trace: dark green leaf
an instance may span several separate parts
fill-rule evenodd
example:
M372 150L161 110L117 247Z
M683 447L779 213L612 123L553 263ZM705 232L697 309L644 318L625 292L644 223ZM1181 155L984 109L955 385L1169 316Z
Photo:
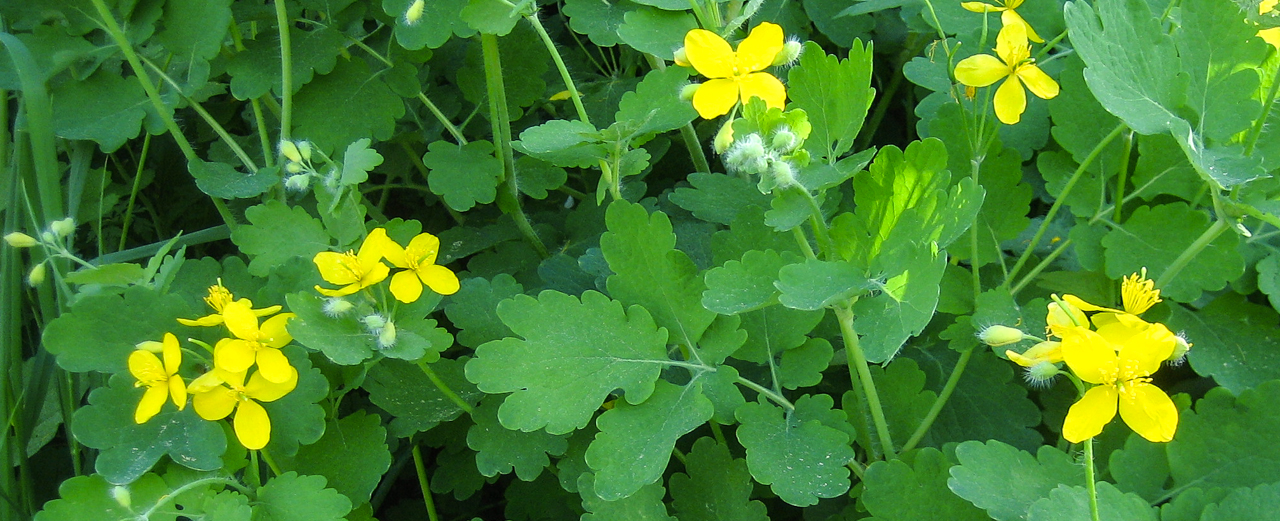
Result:
M996 521L1026 520L1031 505L1039 499L1048 497L1051 490L1061 484L1075 486L1084 484L1084 470L1068 455L1050 446L1041 446L1036 456L995 440L985 442L967 441L956 447L956 456L960 464L951 468L948 484L951 491L985 510Z
M352 508L352 501L330 488L326 488L326 479L320 476L301 476L294 472L287 472L272 479L258 489L254 521L335 521L342 520Z
M683 46L684 38L688 31L698 27L696 19L688 12L666 11L650 7L624 13L624 23L618 29L618 34L622 41L639 51L650 54L666 60L673 60L675 50Z
M432 192L441 196L450 207L458 211L467 211L478 203L483 204L493 203L497 192L496 188L503 171L502 163L494 154L493 145L487 141L473 141L461 146L445 141L437 141L429 144L429 150L422 158L424 164L431 169L428 180Z
M328 480L328 486L349 498L354 505L369 501L372 492L390 466L392 459L386 444L387 434L378 415L358 411L339 420L327 422L325 433L316 443L301 447L290 463L284 463L285 467L302 473L322 476Z
M746 449L748 467L758 483L771 486L771 490L787 503L802 507L816 504L820 498L836 497L846 492L850 486L849 471L845 466L854 456L847 433L824 423L821 418L831 413L832 400L828 395L806 396L796 402L796 410L788 411L768 403L748 403L737 410L736 416L741 425L737 430L737 438Z
M1274 380L1243 391L1235 398L1226 388L1214 388L1197 402L1194 412L1183 412L1175 439L1167 447L1170 469L1175 486L1228 487L1248 487L1275 482L1275 476L1280 475L1280 410L1280 381Z
M718 444L711 438L705 437L697 440L685 458L686 473L678 473L671 476L669 483L673 500L672 504L681 521L717 521L730 519L740 521L764 521L769 520L764 503L751 500L752 490L751 478L744 460L734 459L725 445Z
M188 162L188 168L201 191L213 197L228 199L257 197L278 184L281 179L279 169L273 167L263 168L251 174L242 173L233 166L225 163L204 161L198 158Z
M389 140L394 134L396 120L405 114L404 102L378 76L373 75L364 60L341 60L332 71L316 78L298 91L294 98L294 137L308 139L324 150L336 150L360 138L370 137L382 141Z
M310 215L301 206L289 207L278 199L248 208L244 214L251 224L238 226L232 234L232 239L242 252L250 256L249 273L258 276L266 276L272 268L294 257L301 257L311 261L315 254L329 249L330 240L321 222Z
M481 474L489 477L514 472L522 481L534 481L550 463L549 455L563 455L567 448L566 436L552 435L542 431L525 432L508 429L499 424L498 412L501 401L497 396L483 401L470 415L475 424L471 426L466 436L467 445L476 452L476 465Z
M113 152L128 140L138 136L145 113L144 107L151 105L136 79L132 79L100 70L87 79L80 81L67 81L52 89L49 94L53 104L52 130L60 137L75 140L93 140L99 144L103 152Z
M1106 249L1106 274L1113 279L1119 279L1146 268L1150 278L1159 280L1170 265L1210 227L1210 217L1184 203L1174 203L1156 206L1141 206L1130 215L1122 227L1115 228L1102 239L1102 244ZM1160 288L1162 297L1182 302L1190 302L1198 299L1203 291L1218 290L1243 273L1244 261L1237 249L1239 235L1227 232L1218 236L1198 253L1179 273Z
M425 376L423 371L413 364L396 360L385 360L372 367L362 385L368 391L371 402L394 416L390 424L391 434L400 437L407 437L417 432L430 430L440 423L459 417L464 411ZM430 368L438 375L442 382L466 403L474 406L484 394L464 378L464 360L453 360L445 358L431 364Z
M867 467L864 483L866 487L860 499L875 519L899 521L924 521L938 519L984 521L988 519L983 512L951 492L947 487L948 470L952 464L943 453L933 448L924 448L910 456L915 460L910 464L903 460L879 461Z
M582 515L581 521L612 521L617 520L640 521L677 521L675 517L668 516L663 500L667 492L660 483L654 483L640 489L637 493L625 498L614 501L607 501L599 497L593 489L594 477L589 473L584 473L579 478L577 484L582 499L582 506L588 513Z

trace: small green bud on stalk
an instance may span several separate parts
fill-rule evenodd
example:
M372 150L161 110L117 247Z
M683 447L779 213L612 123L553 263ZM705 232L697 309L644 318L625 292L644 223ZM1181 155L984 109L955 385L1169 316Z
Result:
M126 510L131 511L131 494L127 487L118 485L110 489L110 494L117 503L119 505Z
M377 341L380 348L385 349L395 346L396 341L396 327L392 321L388 320L379 332Z
M674 52L674 58L673 60L676 65L684 67L690 67L691 65L687 57L687 53L684 47L681 47Z
M781 154L786 154L795 150L801 144L799 139L787 126L781 126L772 136L770 147Z
M985 328L978 335L980 340L984 343L990 346L995 347L1007 345L1019 342L1025 338L1025 334L1019 329L1001 325L996 325Z
M26 234L19 232L13 232L4 236L4 240L9 246L17 248L29 248L37 245L40 243L36 239Z
M333 297L326 300L323 305L322 310L325 315L332 318L336 318L345 314L353 308L354 304L340 297Z
M1180 333L1175 336L1176 342L1174 351L1166 361L1174 365L1180 365L1184 360L1186 356L1193 344L1186 340L1183 333Z
M50 230L60 238L64 238L70 235L74 232L76 226L73 218L67 218L55 221L50 224Z
M44 263L36 264L30 271L27 278L27 282L29 285L34 287L43 283L46 277L47 270Z
M290 161L286 163L284 168L287 173L293 174L297 174L303 171L304 167L301 163Z
M57 238L54 233L50 231L46 231L41 233L40 237L42 242L44 242L47 244L53 244L57 243Z
M725 122L716 135L713 142L714 151L718 154L724 154L734 142L734 132L732 126L733 121L732 119Z
M775 57L771 65L775 66L788 65L796 61L800 56L803 50L803 45L798 41L792 40L784 43L783 48Z
M371 314L362 318L362 321L367 329L372 333L380 332L381 330L388 322L386 318L378 314Z
M305 191L309 188L311 177L309 174L300 174L296 175L292 175L285 179L285 188L290 191L300 192Z
M302 162L302 157L296 145L292 141L282 140L279 145L280 153L292 162Z
M699 84L691 84L683 86L680 92L680 96L681 100L686 101L692 101L694 96L696 92L700 86Z
M312 152L312 146L310 142L304 140L296 143L297 148L301 157L302 157L303 161L310 161Z
M411 26L416 25L423 15L425 8L425 0L414 0L407 9L404 15L404 19L405 25Z
M1053 378L1060 372L1058 367L1053 362L1043 361L1033 365L1025 370L1024 377L1028 383L1037 388L1044 388L1048 387Z

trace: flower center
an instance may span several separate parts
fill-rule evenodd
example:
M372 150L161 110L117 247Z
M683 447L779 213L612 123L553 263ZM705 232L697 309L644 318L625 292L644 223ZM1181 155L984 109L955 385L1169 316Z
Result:
M222 285L219 278L218 284L208 288L208 296L203 299L208 305L218 313L222 313L226 305L232 302L233 298L232 294Z
M359 260L354 251L348 250L342 257L338 264L348 273L351 281L360 281L363 277L365 271L361 265Z

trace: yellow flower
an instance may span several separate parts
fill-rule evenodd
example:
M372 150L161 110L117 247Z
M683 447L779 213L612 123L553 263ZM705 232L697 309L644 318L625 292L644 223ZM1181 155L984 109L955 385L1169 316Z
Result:
M1038 43L1044 43L1044 41L1034 30L1015 10L1024 3L1024 0L995 0L998 5L993 5L982 2L964 2L960 5L966 10L977 13L1001 12L1002 26L1017 25L1021 25L1025 27L1027 37L1032 41Z
M1063 425L1063 435L1069 442L1078 443L1098 435L1119 409L1122 419L1138 434L1152 442L1166 442L1172 439L1178 424L1178 411L1170 398L1160 389L1150 383L1150 376L1174 351L1176 340L1161 323L1119 335L1117 330L1093 332L1080 327L1067 331L1062 342L1063 358L1072 371L1083 381L1095 384L1070 409Z
M405 249L390 239L384 241L382 256L395 267L405 269L392 276L390 287L392 293L400 302L409 303L416 301L420 296L424 284L437 293L443 295L450 295L457 292L460 286L457 276L448 268L435 264L439 248L439 238L428 233L422 233L413 238Z
M1274 27L1272 28L1260 30L1256 35L1279 50L1280 48L1280 27ZM1278 4L1280 4L1280 0L1263 0L1259 5L1259 14L1266 14L1275 10Z
M362 244L357 254L350 251L345 253L327 252L318 252L313 259L323 279L327 282L344 287L336 290L326 289L318 285L314 288L323 295L335 297L348 295L384 280L390 272L389 268L380 261L385 242L390 241L384 229L379 228L372 231Z
M1154 289L1154 281L1146 279L1146 268L1142 268L1141 272L1136 272L1125 278L1122 283L1122 300L1123 310L1098 306L1089 303L1073 295L1063 295L1064 300L1084 311L1102 311L1113 314L1121 314L1138 315L1148 310L1157 303L1162 302L1160 295L1160 290Z
M1011 350L1006 350L1005 354L1007 358L1021 366L1029 368L1034 366L1042 362L1047 362L1056 364L1063 361L1063 357L1061 347L1061 343L1057 341L1045 341L1037 344L1021 354L1019 354Z
M993 103L997 117L1001 122L1010 125L1018 123L1026 105L1026 96L1022 87L1024 83L1031 92L1042 99L1051 99L1059 93L1059 85L1035 65L1031 58L1026 30L1022 24L1010 24L1004 26L998 34L995 50L999 58L986 54L980 54L969 57L956 64L955 77L962 84L975 87L985 87L1005 79L995 94Z
M223 419L235 411L233 423L237 437L243 446L251 450L257 450L266 446L270 439L270 420L265 410L258 402L272 402L284 396L297 386L298 372L289 366L289 376L282 382L270 382L259 372L252 375L246 386L245 381L246 372L232 372L216 367L192 382L190 389L194 396L192 402L197 414L206 420L215 421Z
M177 373L181 363L181 352L177 338L171 333L165 333L161 348L164 363L152 352L144 348L133 351L128 360L129 371L137 380L135 387L148 387L135 411L135 422L140 425L158 414L167 399L171 398L180 411L186 407L187 389L185 383Z
M1046 316L1047 330L1050 335L1061 337L1065 331L1073 328L1082 327L1087 329L1088 321L1083 312L1064 297L1063 301L1050 302L1047 306L1048 312Z
M215 312L195 320L177 318L179 323L189 326L215 326L224 323L223 311L227 304L236 300L230 291L222 285L221 279L218 279L217 284L208 288L208 295L203 299ZM277 305L259 309L252 309L252 302L247 299L239 299L241 303L250 308L254 315L259 317L271 315L281 310L281 306Z
M258 319L248 307L240 302L233 302L226 305L223 312L227 327L236 338L221 339L216 345L214 351L214 362L216 367L231 372L244 372L255 363L259 366L259 374L271 382L279 383L287 380L294 371L280 349L293 340L286 328L287 321L297 315L290 313L279 314L267 320L259 327Z
M693 98L693 106L704 119L711 119L727 113L740 99L744 104L753 97L759 97L771 108L782 108L785 103L786 94L784 85L773 75L761 71L770 66L784 46L782 29L778 25L765 22L755 27L739 45L736 53L725 40L715 33L702 29L693 29L686 34L684 51L688 62L701 74L710 79L699 86Z

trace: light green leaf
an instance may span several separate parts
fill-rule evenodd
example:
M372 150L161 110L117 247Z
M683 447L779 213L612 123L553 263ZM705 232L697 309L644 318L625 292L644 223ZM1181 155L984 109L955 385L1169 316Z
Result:
M1041 499L1033 504L1028 514L1028 521L1071 521L1091 518L1090 498L1088 490L1082 486L1061 485L1049 492L1049 497ZM1097 502L1100 521L1156 521L1157 517L1154 508L1148 505L1147 501L1136 495L1123 493L1106 481L1097 482Z
M730 425L736 423L735 411L746 402L737 382L739 375L738 371L729 365L720 365L715 372L703 377L703 393L712 403L714 407L714 421L723 425Z
M238 226L232 234L232 239L242 252L250 256L249 273L259 277L268 275L272 268L294 257L311 260L315 254L329 249L330 240L321 223L300 206L290 207L278 199L247 208L245 215L251 224Z
M476 451L476 466L480 473L487 477L514 472L522 481L532 481L540 476L544 468L551 464L548 454L557 456L564 455L568 445L565 435L552 435L542 431L524 432L505 428L499 424L498 414L501 398L496 396L482 401L470 415L475 424L471 426L466 435L467 446Z
M931 252L925 247L919 247L901 250L885 257L893 261L878 260L887 268L893 269L879 288L883 292L873 297L861 299L854 304L855 326L862 338L861 344L869 361L882 362L892 359L909 338L920 333L932 318L937 304L941 279L946 267L946 253Z
M684 464L686 473L673 474L669 481L673 506L681 521L718 521L731 519L738 521L765 521L769 520L764 504L759 501L751 500L752 488L751 478L744 460L734 459L725 445L719 444L712 438L704 437L696 441L687 455Z
M514 278L507 274L501 274L494 277L492 281L480 278L472 278L462 281L459 291L450 297L444 311L452 324L460 330L457 334L457 340L460 344L473 348L487 342L511 336L511 331L498 317L496 310L499 302L523 293L523 288Z
M773 286L782 267L800 260L800 256L790 252L779 253L772 250L759 251L753 250L744 254L741 261L733 260L720 267L710 269L704 274L707 287L702 296L702 305L707 309L718 313L733 314L753 310L773 303L778 292Z
M597 419L596 424L600 431L585 454L586 461L595 473L594 493L607 501L613 501L630 496L648 485L659 481L666 469L676 442L680 437L708 421L713 415L713 405L701 392L702 384L696 380L685 386L678 386L659 379L652 395L643 403L633 405L620 401Z
M35 515L35 521L62 521L66 520L91 521L113 521L136 518L136 509L144 510L154 505L166 496L171 491L163 479L154 474L146 474L129 486L128 490L130 495L132 508L125 507L118 502L113 495L114 486L100 475L85 475L72 477L62 482L58 489L60 498L50 501L44 505L44 509Z
M536 298L521 295L498 304L498 315L519 338L507 338L486 343L476 348L476 357L467 364L467 377L487 393L512 393L504 402L499 413L500 422L508 428L530 431L545 428L551 434L563 434L586 425L595 411L615 389L622 389L628 402L638 404L650 396L663 366L668 360L666 355L667 333L658 328L647 311L636 305L624 311L622 304L594 291L585 292L581 299L552 291L544 291Z
M668 11L647 7L625 13L624 22L618 29L618 34L622 41L640 52L651 54L665 60L673 60L675 50L683 46L684 38L688 31L699 27L693 15L680 11Z
M149 101L136 80L100 70L82 81L65 81L49 91L53 109L52 127L55 134L60 137L73 140L93 140L99 144L103 152L113 152L130 139L138 136L145 113L144 107L149 106Z
M600 142L599 132L591 124L576 120L560 120L556 119L527 129L521 133L518 148L532 156L558 166L565 167L589 168L597 166L600 159L608 156Z
M703 173L692 173L687 178L692 187L677 187L669 197L672 202L703 220L730 226L744 208L751 207L769 209L769 198L740 177L721 174Z
M367 181L369 171L383 163L383 157L377 152L369 147L371 140L367 138L361 138L348 145L343 156L343 164L339 184L346 186L355 185Z
M343 519L352 508L352 501L330 488L326 488L326 479L320 476L301 476L294 472L287 472L270 480L258 489L254 521L338 521Z
M316 443L300 447L296 456L287 462L280 462L287 468L301 473L322 476L327 479L329 487L346 496L355 504L367 502L384 474L390 467L392 458L387 446L387 431L382 427L380 416L362 411L357 411L341 419L328 421L324 434Z
M463 21L472 29L479 33L500 36L504 36L510 33L515 26L520 20L520 14L518 10L513 9L509 3L498 0L468 0L467 5L461 10L460 15Z
M502 162L494 156L494 148L490 142L481 140L458 145L445 141L436 141L430 144L427 152L421 160L431 170L428 179L431 192L441 196L450 207L458 211L467 211L477 204L486 204L494 202L497 192L496 187L503 173Z
M1146 268L1151 279L1159 280L1170 265L1210 227L1210 217L1184 203L1174 203L1155 206L1141 206L1130 215L1122 227L1116 227L1101 240L1106 250L1106 274L1113 279L1119 279ZM1218 236L1196 255L1175 277L1160 288L1163 297L1182 302L1190 302L1199 298L1202 292L1218 290L1243 273L1245 264L1237 248L1239 235L1228 232Z
M464 411L426 377L423 371L413 364L396 360L385 360L373 366L361 386L369 392L369 398L372 403L394 416L389 426L392 436L407 437L417 432L430 430L440 423L452 420L460 416ZM466 403L474 406L484 394L464 377L464 360L453 360L445 358L431 364L430 367L448 387Z
M1166 448L1175 487L1194 485L1202 487L1250 487L1276 481L1275 477L1280 474L1280 382L1274 380L1243 391L1236 398L1225 388L1212 389L1196 403L1195 411L1182 413L1176 437Z
M239 172L234 165L218 162L206 162L196 157L188 163L188 169L201 191L213 197L229 199L257 197L278 184L281 180L279 167L267 167L250 174Z
M791 188L777 190L773 192L774 196L770 203L770 208L765 214L765 224L780 232L786 232L806 222L812 214L810 199L804 195L804 188L796 186ZM816 198L820 207L824 199L823 194L819 194Z
M1181 5L1180 29L1172 34L1181 59L1183 73L1189 77L1187 104L1199 117L1195 129L1196 133L1212 140L1227 140L1235 133L1248 129L1260 113L1262 106L1255 98L1261 82L1256 68L1238 66L1242 64L1260 64L1268 53L1267 45L1254 36L1257 31L1253 24L1246 22L1236 4L1229 0L1192 0Z
M763 364L787 350L801 346L807 339L806 335L814 329L824 316L824 312L796 310L780 306L771 306L765 308L741 314L741 326L748 334L746 342L740 349L732 354L733 358Z
M1272 306L1275 310L1280 310L1280 253L1273 252L1269 255L1257 263L1256 268L1258 275L1258 289L1267 295Z
M111 286L119 286L123 287L135 284L145 283L145 270L141 265L130 263L116 263L81 269L69 274L64 277L65 281L76 285L97 284Z
M796 410L788 411L768 403L747 403L738 409L736 415L741 425L736 432L738 440L746 449L748 467L758 483L771 486L771 490L787 503L802 507L817 504L819 499L836 497L846 492L850 486L849 471L845 466L854 456L847 433L824 423L820 418L831 413L832 400L828 395L806 396L796 402Z
M903 460L877 461L867 467L864 483L866 487L861 498L868 511L879 520L908 521L924 521L937 519L985 521L989 518L980 510L951 492L947 487L948 470L952 464L943 453L933 447L927 447L909 456L915 460L910 464Z
M673 517L669 516L663 500L666 494L664 487L659 483L653 483L642 488L636 493L628 497L614 501L608 501L600 498L593 489L594 477L589 473L583 473L576 482L582 499L582 506L588 513L582 515L581 521L613 521L617 520L640 521L678 521Z
M375 347L376 337L367 330L353 314L331 318L323 312L324 301L312 292L305 291L288 295L286 298L290 311L298 315L287 324L290 334L301 344L311 349L319 351L336 364L345 365L358 364L371 356Z
M704 288L697 268L684 252L674 249L676 239L669 218L661 212L648 213L642 205L616 200L609 207L606 213L607 232L601 236L600 243L603 254L614 274L609 277L607 284L611 295L623 303L643 306L653 317L658 326L667 328L672 342L690 346L695 345L716 315L702 306L701 298Z
M1048 497L1051 490L1061 484L1075 486L1084 484L1084 470L1070 456L1050 446L1040 446L1036 456L996 440L990 440L985 443L970 440L957 446L955 452L959 465L951 467L948 485L951 491L984 510L996 521L1026 521L1031 505L1039 499Z
M122 372L127 369L127 359L137 343L147 340L160 340L166 332L181 332L186 329L175 322L178 317L189 317L193 314L182 299L172 294L162 296L152 289L142 286L135 286L125 290L121 295L104 294L85 297L71 306L70 310L49 323L43 335L43 347L56 357L58 365L67 371L76 372L98 371L108 373Z
M850 298L866 294L870 290L879 288L878 282L867 278L864 270L846 261L823 261L815 259L809 259L803 262L784 266L778 271L777 280L774 284L781 293L779 300L785 306L796 309L815 310L847 302Z
M691 103L680 99L680 88L688 83L689 73L685 67L670 67L663 69L650 71L637 86L635 91L624 93L621 98L615 120L619 122L630 122L635 128L634 133L638 135L674 130L683 126L696 118L697 114ZM678 0L686 3L687 9L687 0Z
M307 139L323 150L334 150L360 138L371 137L380 141L390 140L394 133L397 119L404 115L405 103L376 75L372 73L364 60L340 60L331 72L316 78L298 91L294 98L294 137Z
M847 58L842 60L824 51L817 43L807 42L799 63L788 72L788 95L792 101L790 108L804 109L813 128L805 144L814 156L824 158L831 163L852 148L854 140L861 129L876 91L870 85L872 66L872 45L854 39Z
M1132 180L1136 188L1134 194L1151 201L1160 194L1173 195L1187 201L1193 200L1196 194L1205 184L1179 148L1174 138L1168 135L1139 136L1138 143L1139 158L1134 168Z
M1171 306L1172 314L1167 325L1177 331L1185 332L1187 337L1194 345L1188 355L1191 367L1204 376L1211 376L1217 384L1237 393L1280 377L1280 353L1274 347L1280 339L1280 331L1276 327L1280 319L1272 309L1247 302L1244 296L1229 291L1198 311L1192 311L1180 306Z

